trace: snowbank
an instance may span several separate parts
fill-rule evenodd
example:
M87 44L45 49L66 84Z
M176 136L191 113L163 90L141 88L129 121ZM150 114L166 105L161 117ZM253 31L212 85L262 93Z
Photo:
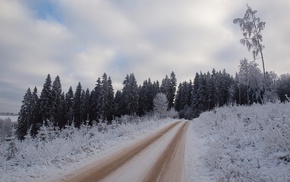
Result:
M33 139L28 136L23 142L15 140L14 143L10 141L6 142L0 144L0 181L10 182L11 181L37 181L50 180L62 175L66 172L85 165L99 158L143 137L170 123L173 119L164 119L162 120L151 118L136 119L132 122L122 122L122 124L115 122L111 125L101 124L92 128L84 126L80 129L68 128L60 132L51 132L48 127L41 130L43 140L38 139Z
M199 179L196 181L247 181L251 182L258 181L290 181L290 103L282 104L277 104L269 103L265 105L255 105L248 107L228 107L218 108L211 112L203 113L199 118L192 121L191 130L189 135L191 146L188 153L192 153L190 159L192 167L187 171L191 174L191 179ZM197 162L194 165L192 162Z

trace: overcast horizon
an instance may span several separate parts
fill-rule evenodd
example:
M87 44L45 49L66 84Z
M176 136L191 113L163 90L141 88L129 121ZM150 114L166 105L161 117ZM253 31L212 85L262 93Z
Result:
M249 60L253 60L252 55L240 42L242 35L239 26L233 23L233 19L243 17L246 10L246 4L258 11L256 15L266 22L266 26L262 33L263 38L265 65L267 71L273 71L278 75L289 73L290 63L289 53L290 47L290 1L286 0L269 1L271 0L258 0L249 2L244 0L235 1L225 0L210 0L206 1L198 0L193 1L187 0L176 1L172 0L141 0L137 1L101 0L1 0L0 4L0 60L1 64L0 73L0 112L18 112L24 95L28 87L32 89L37 86L39 95L48 73L53 81L56 76L60 76L63 91L67 92L70 85L75 89L79 81L85 90L86 88L93 89L97 79L105 73L110 76L113 82L114 91L121 89L123 80L127 74L134 73L139 85L149 78L153 81L160 81L174 70L178 83L185 81L193 80L196 72L204 72L224 69L233 76L238 71L239 61L245 57ZM260 60L256 60L262 70Z

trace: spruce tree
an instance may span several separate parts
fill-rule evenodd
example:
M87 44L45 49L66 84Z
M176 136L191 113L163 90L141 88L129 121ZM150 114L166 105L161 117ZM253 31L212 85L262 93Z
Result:
M137 82L133 73L129 75L131 76L127 75L123 83L124 86L122 92L122 96L123 102L122 107L124 107L124 113L122 114L133 115L137 114L139 105L139 101L138 103L139 98Z
M52 85L52 118L54 126L59 126L59 122L60 123L62 118L61 113L61 98L62 90L61 85L60 78L61 77L57 76L54 81Z
M42 120L46 126L50 121L51 123L53 115L53 108L52 95L52 91L51 78L49 73L45 81L40 97L40 111Z
M71 86L65 96L65 106L66 112L65 110L66 125L71 126L73 122L74 118L73 104L74 94Z
M80 82L79 82L76 89L73 99L73 107L74 121L75 127L80 128L81 125L83 121L82 114L82 87Z
M114 97L114 93L112 85L112 82L110 76L109 79L106 73L104 73L102 77L102 80L100 90L100 94L98 98L98 107L100 115L100 119L103 121L111 121L113 118L113 111Z
M30 88L28 88L25 94L23 99L21 108L19 114L18 120L18 124L16 132L18 139L19 139L23 140L25 135L27 134L27 132L30 127L32 123L31 124L32 118L32 111L31 102L32 96Z
M35 137L38 131L42 124L40 109L39 110L40 106L39 98L37 94L37 89L35 86L33 93L32 92L32 97L31 104L33 109L32 114L32 119L31 134L34 138Z
M114 102L114 115L117 117L121 117L121 115L126 111L123 111L122 104L123 103L122 96L122 92L119 90L118 89L115 95Z

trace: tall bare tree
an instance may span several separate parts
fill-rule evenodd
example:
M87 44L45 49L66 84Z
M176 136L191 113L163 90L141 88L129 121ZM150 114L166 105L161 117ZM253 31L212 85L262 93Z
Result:
M265 71L265 67L263 54L263 50L265 47L262 43L262 36L261 32L265 27L266 23L261 21L259 17L256 16L257 11L256 10L252 10L252 9L247 3L247 9L245 14L243 18L237 18L233 20L234 23L239 25L243 33L243 37L240 41L242 45L247 46L248 50L251 51L252 49L254 60L258 59L258 55L260 54L263 66L264 81L263 86L265 83L265 75L266 75Z

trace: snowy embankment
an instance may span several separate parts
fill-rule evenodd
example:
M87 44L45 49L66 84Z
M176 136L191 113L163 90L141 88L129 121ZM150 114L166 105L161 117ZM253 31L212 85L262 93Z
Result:
M290 103L282 104L275 104L269 103L265 105L255 105L248 107L228 107L218 108L211 112L204 113L198 118L193 120L191 126L191 132L188 133L188 140L192 140L188 144L187 156L189 156L188 167L187 172L191 174L190 179L193 181L245 181L253 182L258 181L279 181L286 182L290 180Z
M15 145L11 146L11 142L5 142L0 145L0 181L41 181L45 180L49 181L58 177L68 172L86 165L97 159L107 155L129 144L153 133L172 122L172 119L143 118L141 119L136 119L131 122L122 122L122 125L115 122L111 125L100 124L100 125L93 127L88 127L84 126L80 129L68 128L60 132L51 132L48 127L41 130L42 136L46 140L34 139L28 137L22 142L15 139Z

